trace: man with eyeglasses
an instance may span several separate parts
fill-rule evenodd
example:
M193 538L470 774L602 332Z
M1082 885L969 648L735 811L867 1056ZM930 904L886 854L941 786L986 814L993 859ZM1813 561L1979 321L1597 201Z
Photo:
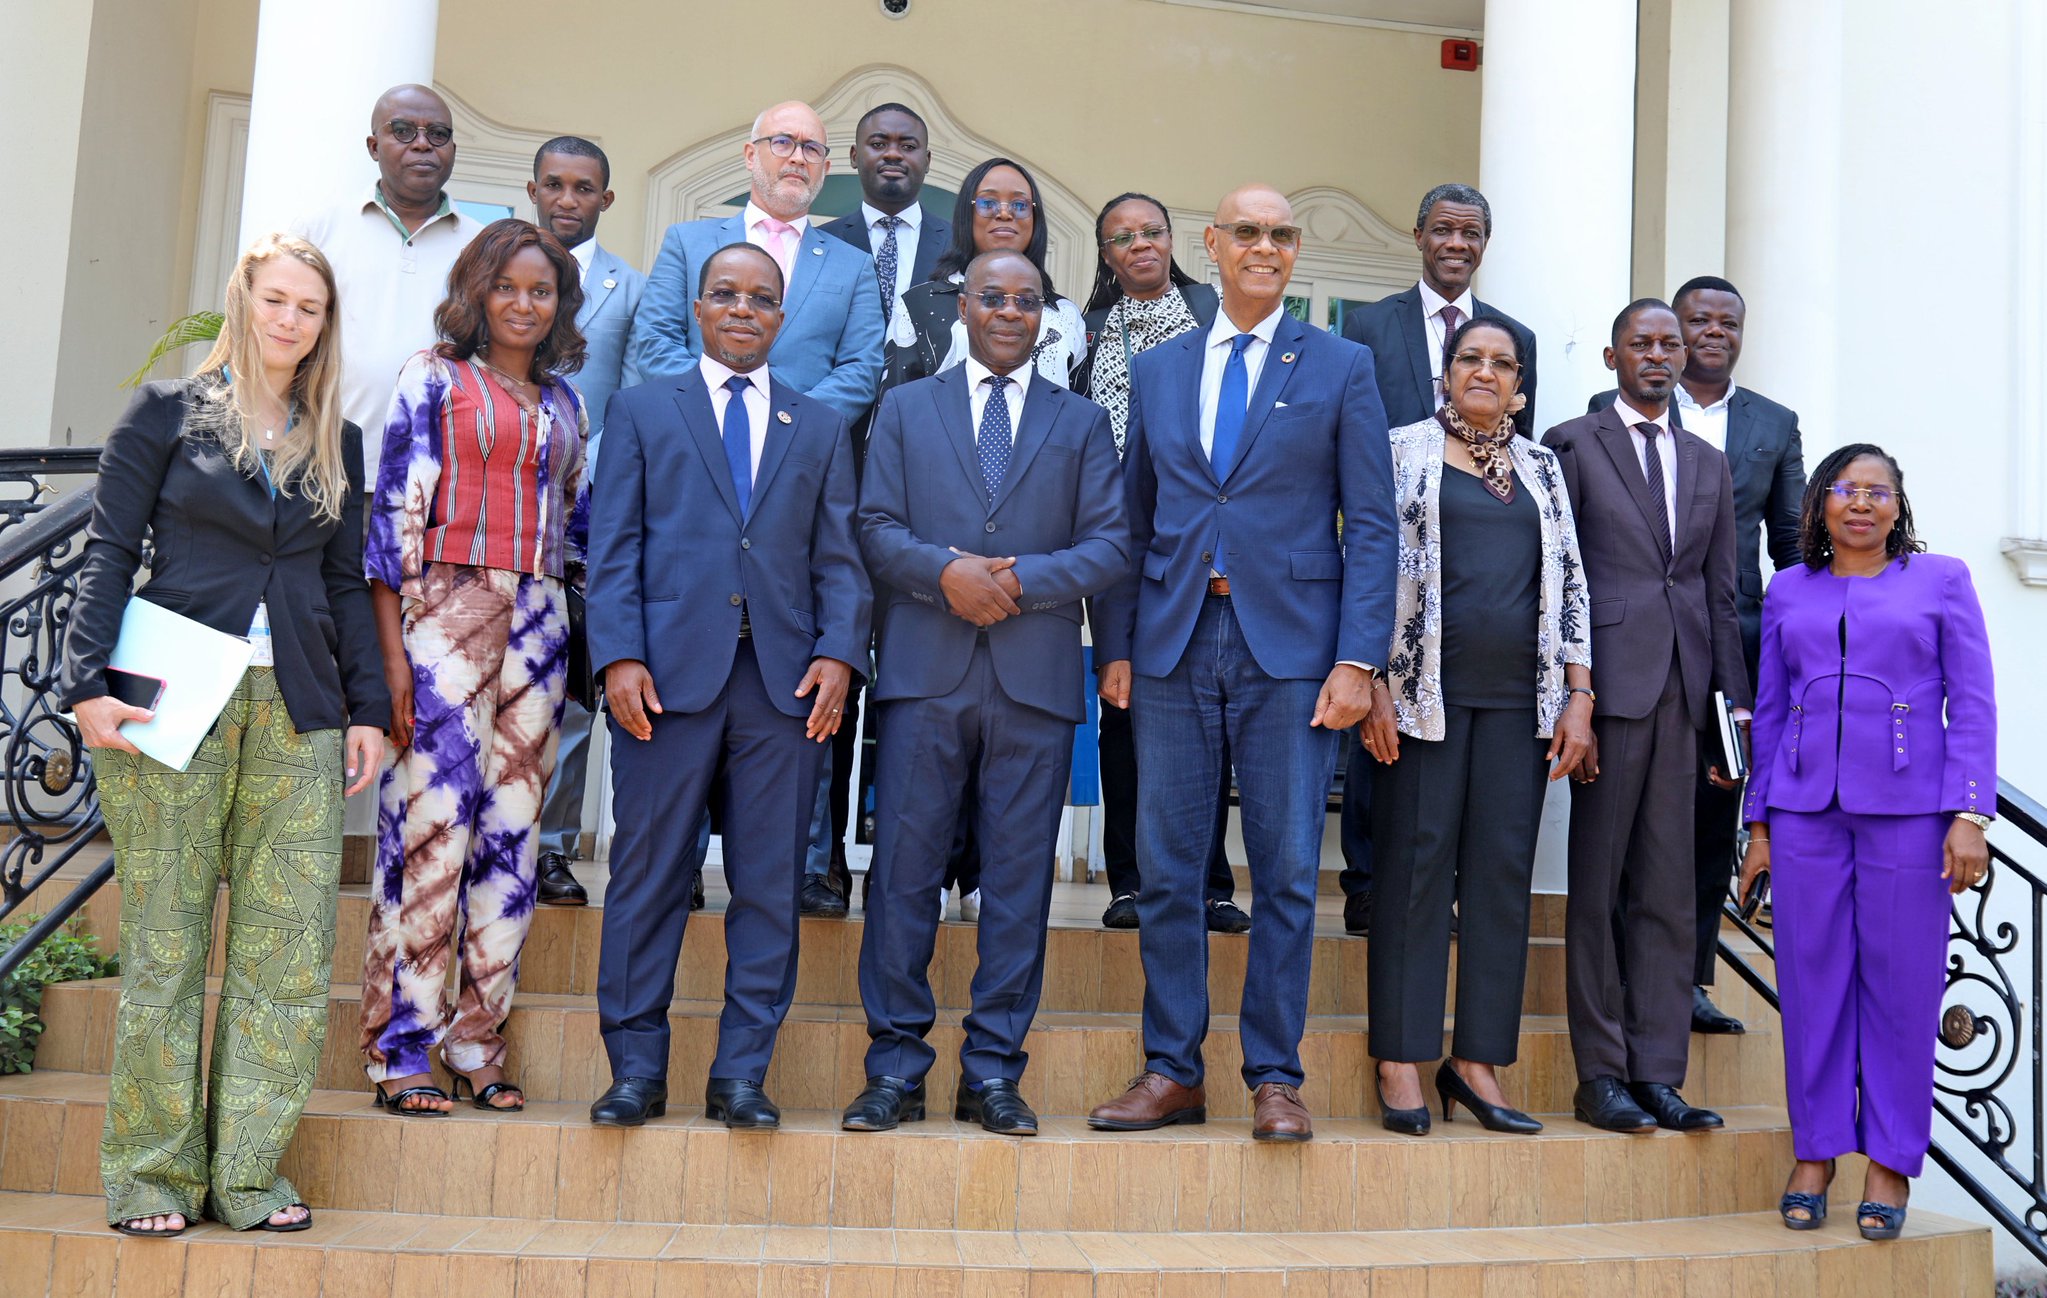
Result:
M939 916L934 906L970 780L978 787L973 808L983 884L971 1007L965 1018L954 1117L1000 1134L1034 1136L1038 1119L1018 1089L1027 1058L1022 1046L1039 1002L1056 845L1077 725L1085 719L1080 628L1083 601L1123 577L1131 557L1115 448L1106 410L1047 380L1030 362L1046 303L1044 277L1022 252L996 249L973 259L957 299L969 350L962 364L889 391L876 411L859 515L862 547L880 595L883 642L873 696L880 711L877 831L858 980L870 1034L865 1087L842 1115L846 1130L881 1131L926 1116L925 1079L937 1056L925 1039L937 1016L928 977Z
M1476 298L1471 286L1493 231L1491 208L1483 193L1468 185L1448 183L1435 186L1421 200L1413 236L1422 260L1422 273L1415 287L1345 313L1342 335L1373 350L1379 391L1391 427L1399 428L1428 419L1445 403L1444 341L1461 322L1476 317L1497 320L1517 336L1522 364L1519 392L1528 403L1515 418L1517 432L1533 439L1537 370L1534 332L1494 306ZM1339 880L1345 898L1344 931L1360 937L1369 931L1373 891L1369 801L1373 765L1355 736L1347 742L1340 842L1345 865Z
M766 109L755 120L743 153L750 178L750 196L740 215L677 223L667 230L635 320L627 355L647 378L684 375L702 354L704 342L690 299L703 262L714 251L737 241L766 249L784 273L785 302L773 360L780 379L794 389L836 408L848 421L857 420L874 401L882 367L883 320L873 256L812 226L807 216L831 166L824 125L811 106L793 100Z
M833 407L797 393L768 362L782 322L783 278L770 252L738 241L703 258L693 315L703 354L684 376L623 389L610 401L593 505L588 601L589 661L601 671L610 715L615 825L598 968L599 1020L614 1083L590 1110L597 1125L636 1126L666 1111L670 1005L689 906L699 823L713 797L724 806L726 997L706 1092L707 1116L735 1128L775 1128L781 1115L762 1088L778 1029L792 999L798 964L797 876L819 763L839 722L852 675L866 660L872 597L853 528L856 488L846 421Z
M1140 951L1146 979L1143 1071L1121 1096L1095 1109L1088 1120L1099 1130L1140 1130L1206 1120L1202 1046L1209 1027L1208 948L1204 886L1224 752L1235 762L1254 902L1239 1020L1244 1082L1252 1091L1254 1139L1304 1142L1313 1124L1299 1093L1326 796L1343 735L1365 718L1373 677L1392 645L1396 538L1389 432L1369 350L1289 317L1283 301L1302 238L1287 198L1269 186L1247 185L1224 198L1204 239L1221 276L1221 308L1211 328L1184 333L1134 357L1124 470L1136 566L1097 606L1103 696L1130 711L1139 767Z
M447 291L447 275L457 255L483 226L455 207L446 190L456 157L452 115L444 99L427 86L407 84L384 91L373 107L366 147L380 174L370 187L327 210L292 221L291 230L321 249L335 272L345 345L342 366L343 417L362 428L366 490L377 482L384 427L399 373L407 357L437 341L433 315Z

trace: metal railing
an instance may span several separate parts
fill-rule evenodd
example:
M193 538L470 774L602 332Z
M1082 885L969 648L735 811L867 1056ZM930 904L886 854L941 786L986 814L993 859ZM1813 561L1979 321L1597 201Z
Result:
M2042 1069L2043 994L2047 994L2047 879L2000 847L1998 839L2015 834L2047 850L2047 808L2000 779L1997 824L1990 841L1992 867L1978 883L1954 898L1936 1060L1934 1112L1962 1143L1951 1149L1934 1140L1928 1156L2037 1260L2047 1264L2047 1088ZM1782 1011L1775 985L1723 933L1719 956L1774 1009ZM1729 902L1724 916L1775 965L1774 940ZM1995 1170L1988 1185L1956 1155L1967 1150ZM2022 1077L2015 1077L2023 1061L2030 1064Z

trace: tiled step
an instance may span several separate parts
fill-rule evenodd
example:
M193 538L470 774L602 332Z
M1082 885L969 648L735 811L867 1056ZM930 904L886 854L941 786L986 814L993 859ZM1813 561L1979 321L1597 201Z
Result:
M1500 1294L1582 1295L1588 1298L1762 1294L1989 1295L1993 1281L1989 1232L1980 1226L1915 1211L1903 1240L1867 1245L1842 1222L1822 1231L1789 1233L1768 1213L1613 1226L1324 1233L937 1231L804 1227L680 1227L320 1210L313 1228L291 1235L233 1234L210 1222L173 1241L124 1239L107 1231L99 1197L0 1195L0 1290L7 1294L207 1295L211 1298L265 1298L280 1294L346 1298L450 1294L560 1298L689 1295L706 1298L944 1294L1055 1298L1210 1298L1293 1295L1339 1298L1472 1298Z
M1029 1036L1025 1094L1044 1115L1080 1115L1116 1094L1142 1066L1139 1018L1136 1014L1040 1012ZM505 1027L512 1073L532 1100L589 1101L610 1083L593 996L520 995ZM796 1005L783 1027L765 1085L780 1104L789 1109L837 1110L858 1090L868 1038L864 1016L856 1006ZM1694 1036L1686 1098L1705 1105L1782 1104L1782 1056L1776 1033L1760 1025L1743 1036ZM1302 1047L1305 1101L1318 1116L1355 1117L1375 1114L1363 1015L1310 1016ZM47 1026L38 1046L37 1067L69 1072L106 1072L110 1066L118 979L51 985L41 1010ZM1519 1062L1500 1075L1509 1102L1531 1112L1566 1112L1576 1081L1566 1026L1561 1016L1524 1016L1519 1042ZM713 1056L720 1001L678 1001L671 1006L672 1041L669 1076L679 1098L695 1098ZM328 1033L316 1086L325 1089L366 1091L359 1060L360 990L337 983L330 994ZM1210 1113L1221 1118L1248 1116L1250 1096L1238 1079L1241 1059L1235 1016L1216 1015L1206 1045ZM961 1011L941 1010L929 1038L938 1056L928 1081L935 1094L950 1096L957 1082ZM208 1018L218 993L209 983Z
M787 1111L781 1132L734 1132L704 1118L693 1097L634 1132L593 1128L585 1104L533 1102L523 1114L485 1114L463 1104L449 1119L392 1118L360 1092L316 1091L282 1169L312 1204L353 1211L428 1211L570 1220L923 1229L1331 1231L1568 1225L1763 1211L1774 1207L1792 1155L1781 1109L1731 1108L1721 1133L1626 1136L1597 1131L1563 1115L1547 1115L1545 1132L1526 1138L1486 1133L1465 1114L1423 1139L1390 1135L1373 1120L1320 1119L1313 1142L1291 1146L1255 1143L1243 1118L1147 1133L1095 1133L1079 1118L1047 1118L1037 1138L1007 1139L951 1120L949 1103L892 1134L842 1133L836 1112ZM0 1190L95 1194L107 1079L91 1074L41 1073L0 1082ZM1837 1197L1851 1211L1863 1174L1858 1160L1837 1177Z

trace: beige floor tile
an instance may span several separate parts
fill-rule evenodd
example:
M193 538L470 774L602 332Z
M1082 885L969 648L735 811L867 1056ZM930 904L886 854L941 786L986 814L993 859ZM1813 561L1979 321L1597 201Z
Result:
M968 1138L959 1141L956 1223L961 1231L1009 1231L1017 1228L1019 1171L1023 1147L1035 1141L1025 1140Z
M562 1128L549 1123L508 1118L493 1122L495 1145L489 1214L495 1216L552 1218L559 1178L559 1148Z
M52 1102L14 1103L5 1106L6 1126L4 1152L0 1152L0 1190L47 1193L54 1189L62 1142L66 1105Z
M592 1258L587 1264L585 1274L585 1298L655 1298L657 1267L653 1260L639 1259Z

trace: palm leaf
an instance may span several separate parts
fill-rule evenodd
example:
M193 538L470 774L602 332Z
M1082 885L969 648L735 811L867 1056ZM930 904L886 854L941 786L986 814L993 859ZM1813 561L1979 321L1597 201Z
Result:
M170 353L196 342L209 342L217 338L224 323L224 314L218 311L206 310L187 315L173 322L153 345L144 364L120 384L121 388L133 388L146 381L154 367Z

